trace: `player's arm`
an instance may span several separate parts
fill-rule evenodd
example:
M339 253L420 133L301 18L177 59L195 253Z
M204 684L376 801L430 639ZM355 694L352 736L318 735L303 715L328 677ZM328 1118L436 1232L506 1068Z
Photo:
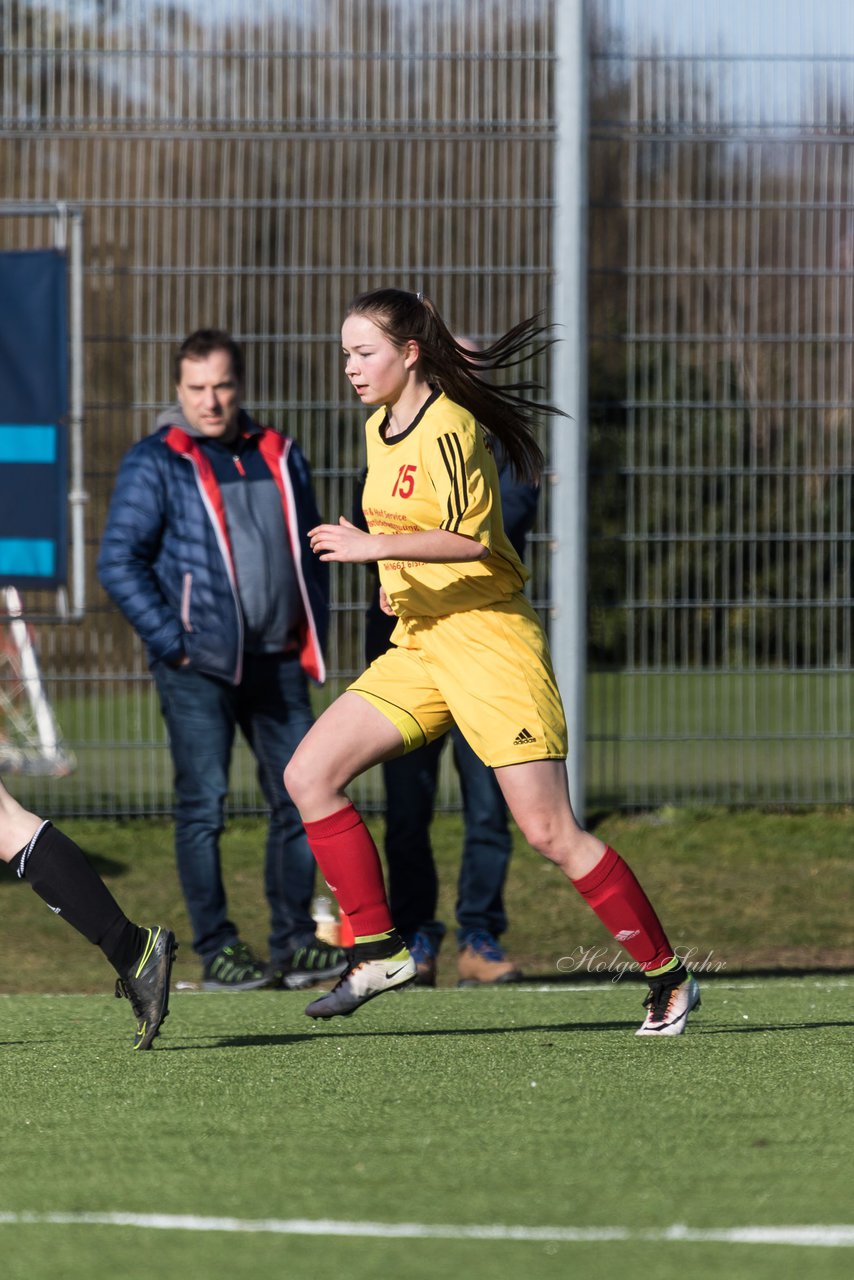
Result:
M429 563L457 563L484 559L489 553L489 549L473 538L444 529L435 529L396 534L371 534L359 529L341 516L337 525L321 524L310 531L309 536L312 549L322 560L352 563L368 563L386 560L408 560Z

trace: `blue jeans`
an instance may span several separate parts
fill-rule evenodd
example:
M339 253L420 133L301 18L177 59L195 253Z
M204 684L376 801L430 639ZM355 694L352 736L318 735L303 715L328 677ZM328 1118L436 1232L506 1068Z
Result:
M386 798L385 852L388 871L390 909L396 928L408 939L418 930L430 935L438 946L445 932L445 925L436 919L438 884L429 831L433 815L439 762L445 737L383 764ZM450 733L462 793L465 831L456 902L457 936L461 943L466 932L482 928L498 938L507 928L507 919L503 902L503 890L512 849L506 805L493 771L483 764L454 725Z
M296 657L245 655L241 685L233 686L187 667L173 668L160 661L152 667L170 740L175 786L175 835L177 867L193 932L193 948L205 963L238 938L237 926L229 919L222 877L219 841L223 829L230 763L236 728L240 728L256 759L259 784L270 810L265 859L265 890L271 914L270 959L277 963L315 934L311 910L316 865L297 811L285 789L282 776L285 765L313 722L306 678Z

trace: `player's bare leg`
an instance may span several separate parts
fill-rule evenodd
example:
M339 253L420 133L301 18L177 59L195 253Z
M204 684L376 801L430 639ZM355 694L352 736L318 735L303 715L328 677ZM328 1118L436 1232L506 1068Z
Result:
M372 766L402 753L403 744L400 732L375 706L356 693L345 691L316 720L298 746L285 771L285 784L304 822L323 818L350 802L345 789L351 781Z
M42 820L26 810L10 795L0 779L0 860L9 863L19 851L27 845L42 824Z
M700 1002L699 987L675 953L648 898L628 866L615 851L579 827L572 811L565 766L562 762L545 760L528 762L496 769L496 777L514 818L528 842L563 871L617 941L621 943L644 972L651 988L645 1004L649 1012L637 1034L644 1036L673 1036L683 1033L689 1014Z
M347 784L370 767L401 752L403 744L400 732L378 709L356 693L346 692L321 715L299 745L285 772L285 786L300 812L310 845L321 871L352 926L355 939L352 964L331 992L311 1002L305 1010L310 1017L325 1018L349 1013L382 993L408 985L417 976L414 962L392 924L379 855L371 835L346 793Z
M571 805L565 763L559 760L540 760L497 768L495 774L510 810L521 831L532 847L558 866L569 879L577 880L593 869L602 858L606 846L596 837L582 829L576 821Z

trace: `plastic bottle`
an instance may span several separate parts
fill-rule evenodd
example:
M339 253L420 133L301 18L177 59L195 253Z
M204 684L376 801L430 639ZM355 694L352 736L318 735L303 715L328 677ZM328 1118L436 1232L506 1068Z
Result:
M338 919L334 913L332 900L324 895L318 895L314 900L312 906L312 913L315 923L317 937L331 945L336 946L340 945L340 927Z

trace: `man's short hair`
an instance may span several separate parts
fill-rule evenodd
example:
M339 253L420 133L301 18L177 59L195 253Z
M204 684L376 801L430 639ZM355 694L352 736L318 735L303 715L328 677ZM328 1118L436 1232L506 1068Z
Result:
M217 329L199 329L190 334L182 343L174 358L174 379L176 385L180 384L182 377L182 364L185 359L196 360L204 360L215 351L222 350L228 352L236 381L242 388L244 381L244 363L242 351L238 344L226 331Z

